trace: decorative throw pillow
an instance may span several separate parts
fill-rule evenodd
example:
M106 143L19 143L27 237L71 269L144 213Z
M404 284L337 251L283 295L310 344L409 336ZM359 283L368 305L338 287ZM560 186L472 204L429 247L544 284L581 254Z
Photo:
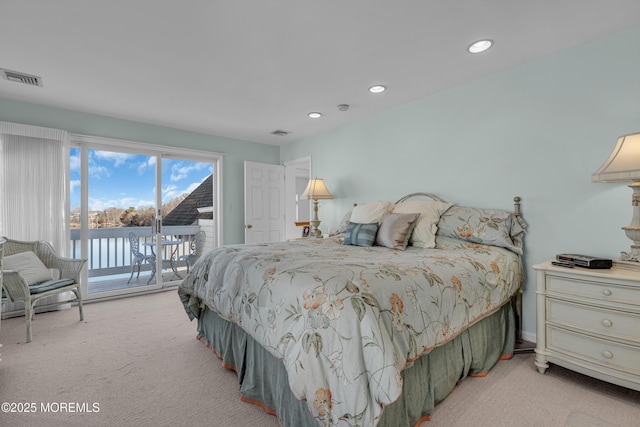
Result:
M376 236L378 228L378 223L376 222L365 224L350 222L345 233L343 243L344 245L367 246L373 246Z
M22 276L28 285L32 285L38 283L50 280L53 278L51 272L42 262L34 252L30 251L27 251L7 256L3 258L2 264L3 270L15 270Z
M389 212L393 206L391 202L385 201L377 201L369 203L355 206L352 211L350 222L356 223L367 224L375 222L379 224L385 214Z
M438 201L428 200L411 200L394 205L393 213L419 213L420 216L410 237L409 243L414 246L422 248L434 248L436 244L435 241L435 236L438 230L438 223L442 214L450 208L453 204Z
M410 214L388 213L383 218L376 237L375 245L401 250L405 250L412 232L420 215L421 214Z
M454 206L441 216L438 226L438 235L457 238L467 241L506 248L522 256L522 239L527 225L521 218L508 211L483 209Z

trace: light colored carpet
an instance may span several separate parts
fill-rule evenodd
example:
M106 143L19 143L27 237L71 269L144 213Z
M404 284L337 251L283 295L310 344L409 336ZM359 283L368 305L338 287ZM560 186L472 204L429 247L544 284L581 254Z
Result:
M174 290L154 294L85 305L85 321L79 322L77 308L36 315L33 326L33 343L25 344L24 318L3 320L0 335L2 358L0 365L0 402L35 403L36 413L0 413L0 426L177 426L196 425L219 426L278 426L277 419L255 406L240 401L236 373L224 369L212 351L195 339L195 324L188 321ZM543 375L538 374L533 364L533 354L515 356L512 360L499 362L486 378L467 378L436 408L431 421L422 424L427 427L454 426L546 426L587 427L636 426L640 424L640 393L605 383L553 366ZM94 402L99 407L97 412L70 412L59 409L65 404L76 405L75 409L94 408ZM49 412L43 412L41 404L49 405Z

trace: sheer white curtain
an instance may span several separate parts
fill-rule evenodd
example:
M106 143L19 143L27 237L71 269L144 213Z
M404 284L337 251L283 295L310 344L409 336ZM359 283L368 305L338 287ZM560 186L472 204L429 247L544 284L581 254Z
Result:
M69 142L68 133L62 130L5 122L0 122L0 235L19 240L45 240L50 242L59 254L68 255L67 251L69 236L66 211L69 181Z

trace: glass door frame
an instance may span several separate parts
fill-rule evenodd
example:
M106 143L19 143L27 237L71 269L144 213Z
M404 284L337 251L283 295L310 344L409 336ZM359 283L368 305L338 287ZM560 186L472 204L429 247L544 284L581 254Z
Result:
M155 253L159 254L163 253L161 228L162 184L162 159L167 158L198 162L211 163L213 168L213 185L214 235L210 237L214 247L220 246L222 241L222 213L220 208L222 197L222 162L223 156L219 153L145 143L107 138L71 134L70 139L70 148L80 148L81 158L81 198L81 232L81 257L87 259L89 255L89 230L88 223L89 211L88 206L89 194L88 181L89 173L88 156L89 150L98 150L156 157L155 175L156 191L156 222L154 228L156 244ZM156 262L156 281L146 286L89 294L88 289L88 268L83 269L81 277L81 288L83 300L102 299L117 297L129 294L137 294L177 285L179 280L162 281L162 257L158 256ZM70 206L67 204L67 218L70 218Z

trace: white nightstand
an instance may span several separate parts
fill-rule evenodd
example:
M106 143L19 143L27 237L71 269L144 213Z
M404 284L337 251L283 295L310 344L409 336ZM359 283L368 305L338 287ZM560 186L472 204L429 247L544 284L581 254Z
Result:
M535 363L540 373L544 373L550 362L596 378L640 391L640 272L617 268L601 270L592 270L578 267L570 268L553 266L550 260L532 267L537 271L537 342Z

